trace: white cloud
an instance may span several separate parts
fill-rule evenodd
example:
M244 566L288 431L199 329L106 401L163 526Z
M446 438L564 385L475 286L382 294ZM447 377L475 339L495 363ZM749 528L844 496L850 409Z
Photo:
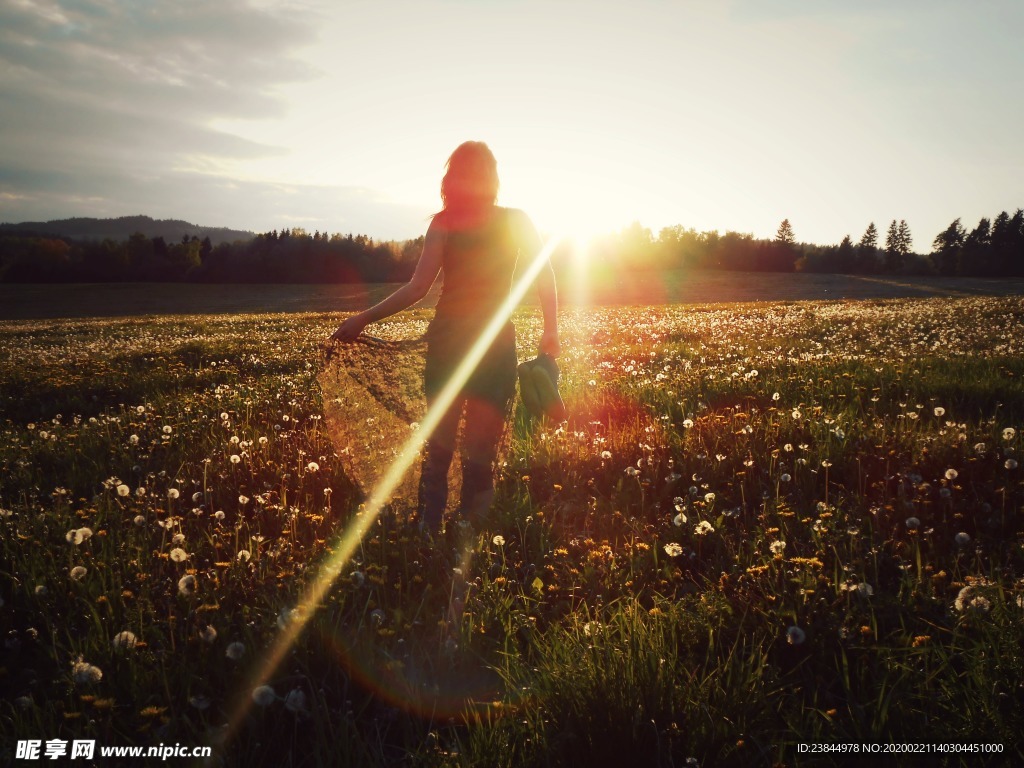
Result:
M0 219L47 218L70 214L119 215L132 212L184 215L166 208L196 209L217 224L237 224L220 220L220 202L237 217L245 215L221 181L196 172L217 169L223 162L284 153L287 149L253 141L212 127L217 120L281 117L288 106L279 88L317 75L294 54L315 37L311 19L250 6L240 0L140 3L129 0L36 0L0 5L0 100L4 105L4 118L0 123ZM252 215L236 225L260 228Z

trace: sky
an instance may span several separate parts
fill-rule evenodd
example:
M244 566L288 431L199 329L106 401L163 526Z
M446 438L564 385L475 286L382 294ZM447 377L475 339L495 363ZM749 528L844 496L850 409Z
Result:
M772 237L785 217L801 242L833 244L848 234L856 241L872 221L883 234L892 219L908 221L918 253L957 217L970 229L981 219L1024 206L1024 155L1018 135L1024 112L1018 84L1024 71L1024 3L1014 0L789 1L421 0L387 2L226 0L0 0L0 222L145 214L260 232L290 227L402 240L421 235L439 202L438 189L447 156L462 140L485 140L497 156L502 186L499 203L525 209L544 232L583 235L612 231L636 221L654 232L671 225Z

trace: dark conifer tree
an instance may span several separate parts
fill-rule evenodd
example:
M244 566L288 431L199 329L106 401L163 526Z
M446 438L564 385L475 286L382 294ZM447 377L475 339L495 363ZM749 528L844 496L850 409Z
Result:
M969 233L965 238L961 253L958 268L958 274L987 276L992 274L991 233L991 224L989 218L982 218L976 228Z
M871 273L877 271L878 261L877 255L878 243L878 232L874 222L870 222L859 242L857 248L857 271L863 273Z
M933 244L933 252L931 256L932 263L939 274L949 276L957 274L960 257L960 253L964 243L965 233L959 217L945 230L935 237Z

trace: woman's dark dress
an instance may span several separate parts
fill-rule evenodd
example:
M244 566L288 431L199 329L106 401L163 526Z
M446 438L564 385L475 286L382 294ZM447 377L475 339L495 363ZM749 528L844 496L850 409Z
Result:
M429 407L497 311L508 298L519 251L516 222L517 211L496 207L488 222L473 228L457 229L442 218L439 223L446 232L442 258L443 288L432 320L428 326L424 386ZM439 529L448 494L447 475L453 455L460 416L465 412L463 477L460 510L468 512L476 499L488 501L492 488L493 465L508 409L515 394L517 371L515 330L508 319L426 445L421 478L419 508L421 522L433 532Z

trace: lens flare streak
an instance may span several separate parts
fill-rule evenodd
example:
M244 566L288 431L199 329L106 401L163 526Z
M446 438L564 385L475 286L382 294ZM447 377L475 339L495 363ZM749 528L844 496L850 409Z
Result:
M550 256L561 241L562 237L551 237L513 284L507 298L498 309L437 397L436 401L426 414L420 426L406 442L386 473L381 478L360 511L356 513L346 530L336 539L330 555L322 565L316 577L300 598L297 608L258 667L247 690L266 683L291 648L319 605L355 552L360 543L377 519L406 473L417 459L423 444L438 426L443 415L453 403L492 343L539 274L549 263ZM229 740L253 704L247 691L241 691L227 733Z

